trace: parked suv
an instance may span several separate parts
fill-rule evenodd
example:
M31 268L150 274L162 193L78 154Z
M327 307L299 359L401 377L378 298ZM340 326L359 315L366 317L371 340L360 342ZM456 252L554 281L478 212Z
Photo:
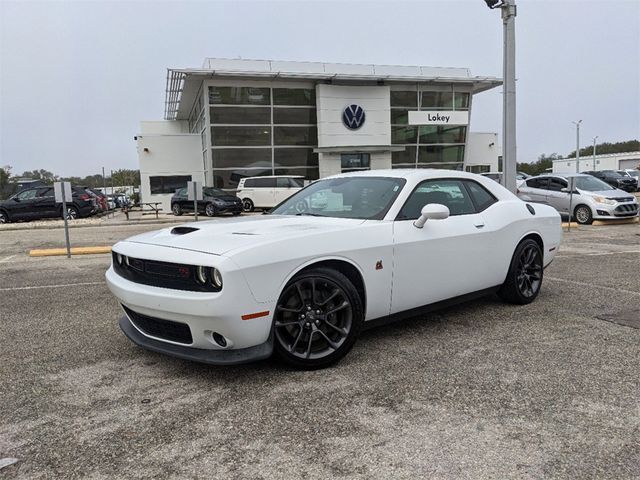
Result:
M250 212L257 208L272 208L303 188L304 184L304 176L261 176L259 177L249 177L241 179L238 185L237 196L241 198L243 206L245 211Z
M216 188L203 187L203 199L197 202L198 213L204 213L210 217L224 213L231 213L238 216L242 211L242 203L240 199L234 195ZM182 215L183 212L194 212L194 200L188 200L187 188L182 188L177 190L171 199L171 208L174 215Z
M602 170L600 171L587 171L582 173L591 175L605 182L613 187L629 192L634 192L637 188L637 180L628 176L624 176L614 170Z
M640 170L627 169L625 170L620 170L617 172L623 175L623 176L627 176L633 178L636 182L636 190L640 192Z
M518 189L518 195L522 200L531 202L544 203L552 206L564 216L570 216L570 203L573 217L579 224L591 224L594 219L602 220L625 217L630 217L638 215L638 203L635 197L621 190L612 187L606 183L588 174L546 174L527 179ZM572 196L568 188L570 179L574 182L575 188Z
M55 201L53 186L43 186L45 187L29 188L14 195L7 200L0 202L0 223L21 220L31 220L50 217L62 217L62 203ZM72 199L67 204L68 219L74 219L91 215L96 207L95 199L81 187L72 187Z

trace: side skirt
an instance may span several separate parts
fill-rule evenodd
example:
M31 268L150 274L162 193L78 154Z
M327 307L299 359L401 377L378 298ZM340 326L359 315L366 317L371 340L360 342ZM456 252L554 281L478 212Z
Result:
M494 294L500 289L501 285L466 294L430 304L395 313L388 316L381 317L374 319L365 322L363 330L367 330L399 321L433 312L439 310Z

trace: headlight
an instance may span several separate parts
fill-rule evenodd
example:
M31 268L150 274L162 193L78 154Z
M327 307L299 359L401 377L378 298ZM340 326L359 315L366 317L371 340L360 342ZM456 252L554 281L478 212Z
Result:
M615 205L617 202L614 200L599 196L594 196L596 197L593 197L595 202L598 203L609 205Z
M210 276L211 282L214 287L218 289L222 288L223 283L220 271L213 267L211 267L210 270Z
M123 263L123 256L121 254L117 253L116 254L116 260L119 265L122 265Z
M199 283L203 285L205 284L207 280L206 271L205 267L199 265L196 269L196 279Z

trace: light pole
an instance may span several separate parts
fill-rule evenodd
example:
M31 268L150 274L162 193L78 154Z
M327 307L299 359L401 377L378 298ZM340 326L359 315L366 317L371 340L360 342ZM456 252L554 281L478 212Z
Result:
M515 0L484 0L490 9L501 8L503 24L503 148L503 170L502 181L504 187L516 193L516 171L517 167L516 150L516 95L515 72L515 19L517 12Z
M579 172L580 154L580 125L582 121L583 120L580 120L576 122L571 122L576 125L576 173L581 173Z
M599 136L595 136L594 138L593 136L593 169L595 172L596 168L596 141Z

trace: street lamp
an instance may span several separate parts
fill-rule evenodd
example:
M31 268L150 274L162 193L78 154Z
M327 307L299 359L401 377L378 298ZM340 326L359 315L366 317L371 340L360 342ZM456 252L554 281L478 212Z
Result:
M576 125L576 173L581 173L579 172L580 154L580 125L582 122L582 120L580 120L576 122L571 122Z
M515 73L515 27L516 7L515 0L484 0L490 9L501 8L503 27L503 142L503 173L502 178L503 186L514 193L516 192L516 170L517 166L516 153L516 96Z
M593 136L593 169L595 172L596 168L596 141L599 136L595 136L594 138Z

